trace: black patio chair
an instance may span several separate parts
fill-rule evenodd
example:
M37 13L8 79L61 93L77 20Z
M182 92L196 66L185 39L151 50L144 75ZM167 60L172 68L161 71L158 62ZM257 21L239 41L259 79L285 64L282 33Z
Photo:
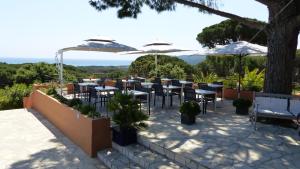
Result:
M160 84L155 84L153 85L154 93L154 107L156 103L156 97L162 97L162 108L164 107L165 103L165 98L167 97L167 93L165 93L162 85ZM170 104L172 107L173 102L173 98L172 95L173 95L170 91L169 95L170 99Z
M77 98L78 95L78 98L81 98L81 92L79 84L77 82L73 84L74 86L73 95L74 93L74 98Z
M172 89L172 91L171 91L173 95L177 95L180 102L181 105L181 103L182 89L180 88L178 89ZM173 79L172 78L171 83L174 87L175 86L182 87L182 85L179 80Z

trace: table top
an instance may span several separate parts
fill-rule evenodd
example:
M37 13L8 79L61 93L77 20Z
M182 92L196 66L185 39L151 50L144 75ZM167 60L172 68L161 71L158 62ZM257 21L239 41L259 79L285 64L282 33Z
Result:
M155 84L156 83L148 82L142 82L141 85L144 86L151 86Z
M224 85L216 84L209 83L208 86L211 87L216 88L220 88L224 87Z
M99 86L94 88L98 91L106 91L117 90L118 88L111 86L105 86L105 88L101 87L103 86Z
M85 82L91 82L101 80L99 79L81 79Z
M149 94L146 92L134 90L127 91L128 94L133 94L134 96L147 95ZM123 91L123 93L126 93L126 91Z
M171 81L173 79L166 78L162 78L161 81Z
M211 94L216 94L216 92L212 91L199 89L195 89L196 94L204 95Z
M182 80L178 81L182 84L189 84L193 83L193 82Z
M167 86L168 85L163 85L163 88L166 89L181 89L181 87L179 86L175 86L171 85Z
M131 79L125 80L127 79L123 79L122 82L126 83L124 82L129 83L137 82L137 80Z
M98 84L95 83L86 82L84 83L78 83L79 86L94 86Z

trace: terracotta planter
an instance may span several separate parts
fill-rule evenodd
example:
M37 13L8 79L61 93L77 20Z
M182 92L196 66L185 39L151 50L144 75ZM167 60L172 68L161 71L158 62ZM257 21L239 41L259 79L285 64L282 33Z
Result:
M61 103L57 100L49 96L38 90L35 90L31 96L32 104L32 108L36 110L46 118L62 132L66 136L85 151L89 155L92 157L95 157L97 152L100 150L111 147L112 143L111 137L110 120L109 118L105 118L93 119L85 116L76 110L67 106L67 105Z
M69 83L66 85L67 89L67 94L73 94L74 92L74 87L73 83Z
M226 99L233 100L238 98L238 94L237 89L235 89L225 88L224 91L224 98ZM240 91L240 98L251 100L253 100L253 93L255 92L251 91Z
M224 90L224 98L226 99L233 100L237 98L238 94L236 89L226 88Z
M240 99L241 98L249 100L253 100L253 96L254 92L252 91L241 91L240 95Z
M23 107L26 109L30 109L32 106L31 98L29 97L23 97Z

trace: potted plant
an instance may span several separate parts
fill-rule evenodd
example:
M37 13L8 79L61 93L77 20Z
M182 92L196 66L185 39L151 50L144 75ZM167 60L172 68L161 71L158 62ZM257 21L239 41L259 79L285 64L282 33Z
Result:
M247 99L240 98L233 101L233 106L237 107L236 108L236 114L245 115L247 115L249 111L249 107L252 105L252 101Z
M194 101L187 101L189 102L184 102L180 107L181 119L181 123L184 124L191 125L195 123L195 116L199 114L200 114L201 110L200 111L200 107L198 103Z
M134 99L132 95L124 94L123 94L119 92L109 101L108 106L109 111L112 111L113 113L112 119L114 123L115 123L119 126L113 128L113 141L122 146L125 146L134 143L136 143L137 139L137 130L146 127L146 125L143 121L147 120L148 116L142 112L141 111L139 107L139 102L135 99Z

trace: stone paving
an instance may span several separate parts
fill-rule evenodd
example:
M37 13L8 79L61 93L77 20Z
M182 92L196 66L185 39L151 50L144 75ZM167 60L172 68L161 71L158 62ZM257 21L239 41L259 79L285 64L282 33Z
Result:
M285 168L300 168L300 139L295 129L287 128L279 126L258 123L258 131L254 131L249 120L248 116L235 115L231 101L219 102L215 113L209 110L206 115L200 114L195 125L189 126L180 124L180 115L177 106L170 109L163 109L158 108L154 109L148 122L149 128L138 133L145 139L177 154L183 155L186 158L192 159L206 168L276 168L280 169Z
M93 169L100 168L102 169L107 168L97 159L89 158L79 147L75 145L50 123L33 110L17 109L15 110L0 111L0 169L16 169L18 168L22 169L41 168L46 169L50 168L61 169L69 169L73 168L80 169Z

